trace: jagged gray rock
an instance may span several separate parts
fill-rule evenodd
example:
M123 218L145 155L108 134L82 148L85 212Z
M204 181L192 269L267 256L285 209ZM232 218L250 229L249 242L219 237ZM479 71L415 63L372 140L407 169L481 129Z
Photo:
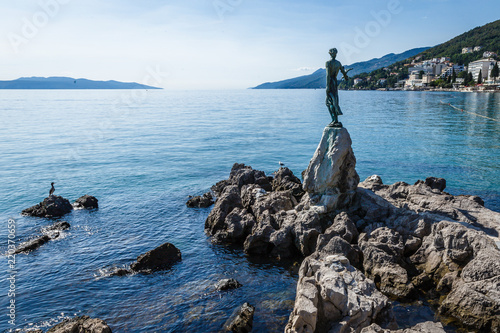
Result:
M215 240L242 243L246 254L282 258L299 255L307 256L301 266L294 310L286 328L287 332L359 332L371 324L381 324L380 330L397 329L387 296L402 300L410 300L423 295L421 290L438 305L440 315L457 319L463 325L472 329L499 333L499 296L498 249L495 244L500 233L500 214L486 209L481 199L474 196L454 196L444 192L446 180L430 177L413 185L401 182L385 186L379 176L371 176L357 186L359 179L354 169L355 161L347 131L338 129L326 129L317 151L304 175L303 194L297 191L297 179L288 169L279 169L273 180L243 164L235 164L228 179L217 183L212 189L219 196L206 222L206 231ZM440 324L428 322L398 332L426 332L430 330L443 331ZM373 325L369 329L379 329Z
M405 248L403 238L398 232L385 227L381 227L367 234L363 233L359 240L359 246L363 254L363 264L365 275L375 281L382 292L389 297L403 299L410 298L416 292L407 270L403 267L407 266L404 260L404 250Z
M411 296L415 289L406 295L412 286L430 291L428 295L438 302L440 315L457 319L461 324L480 331L499 332L500 297L498 293L500 282L498 260L500 251L496 245L500 223L500 214L484 208L479 198L471 196L453 196L429 185L430 181L419 181L414 186L401 182L384 186L379 176L371 176L358 187L357 207L351 207L361 219L357 224L364 233L360 237L359 243L363 253L366 274L373 277L373 270L378 271L381 290L389 296L403 298ZM374 234L378 245L374 247L370 244ZM384 233L388 235L378 241L377 233ZM463 273L474 272L470 277Z
M383 323L390 326L394 326L394 320L389 299L377 290L374 282L364 276L364 274L351 265L346 257L338 254L316 253L304 259L299 271L299 280L297 286L297 294L294 307L285 330L286 333L305 332L358 332L363 328L373 323Z
M254 307L248 303L244 303L241 307L237 308L226 322L224 326L224 331L228 332L243 333L247 333L252 331L253 323L253 318L255 310L255 307Z
M439 312L443 315L456 318L463 324L481 331L500 332L500 271L500 252L492 240L481 231L473 230L453 222L443 221L433 226L431 234L425 238L421 247L411 258L412 263L417 266L426 280L433 282L442 301L440 303Z
M205 223L205 229L214 241L237 243L243 244L245 252L252 255L270 255L274 257L284 258L300 254L307 255L315 251L317 236L325 230L316 212L308 211L298 212L294 210L303 194L300 182L288 168L280 168L273 179L267 178L263 172L254 170L250 167L243 164L235 164L231 171L229 179L219 182L212 189L219 194L214 206Z
M426 322L420 323L410 328L404 329L395 330L385 329L381 328L378 324L373 324L361 330L361 333L444 333L446 332L440 322L434 322L428 321Z

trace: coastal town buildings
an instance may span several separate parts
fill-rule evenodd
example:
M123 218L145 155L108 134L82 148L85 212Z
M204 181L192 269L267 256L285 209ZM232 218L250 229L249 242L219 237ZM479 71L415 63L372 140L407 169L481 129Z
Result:
M452 76L454 71L457 76L457 74L466 70L466 67L463 65L450 65L452 66L448 66L445 70L442 71L441 76L442 77Z
M486 51L481 55L490 56L482 59L465 64L459 64L451 62L451 57L438 57L427 60L420 55L415 58L410 62L401 64L399 68L393 67L386 67L381 69L386 73L378 74L371 84L372 77L368 76L364 78L354 78L354 86L358 85L361 89L395 89L414 90L444 88L446 85L448 89L462 89L465 85L469 90L479 81L481 89L490 89L497 84L500 78L492 79L491 72L497 62L497 54L491 51ZM462 53L471 53L483 50L481 46L463 48ZM407 79L399 79L403 68L407 73ZM366 84L360 85L364 80ZM481 80L478 79L481 73Z
M496 61L494 59L490 58L488 59L482 59L469 63L468 68L468 72L473 74L472 75L472 76L477 83L479 76L480 72L481 73L482 79L488 79L490 73Z

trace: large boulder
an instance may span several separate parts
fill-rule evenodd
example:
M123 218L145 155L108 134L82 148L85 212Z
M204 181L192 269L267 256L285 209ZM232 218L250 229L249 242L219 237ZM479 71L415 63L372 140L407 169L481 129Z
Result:
M352 266L347 258L339 254L315 253L304 260L299 271L299 280L297 286L297 294L294 307L285 330L286 333L305 332L358 332L363 328L373 323L377 323L386 326L394 327L394 318L388 298L378 291L373 281L365 277L363 273Z
M436 290L440 306L439 311L442 315L455 318L464 325L480 331L500 332L500 270L500 251L495 244L484 232L468 228L455 222L443 221L434 225L431 234L425 238L423 244L417 252L409 258L421 273L417 281L430 281Z
M47 333L110 333L112 332L106 322L100 319L94 319L87 316L81 316L70 319L64 320L64 321L48 330Z
M173 244L169 243L165 243L158 247L139 256L138 255L137 261L131 264L130 268L132 272L152 272L167 269L177 262L181 260L181 254L180 250L176 248Z
M22 211L22 214L28 216L40 217L51 218L60 217L72 211L73 208L70 202L66 199L60 196L51 195L38 204Z
M98 207L98 199L92 196L88 195L84 195L77 199L72 205L74 209L97 209Z
M388 228L384 227L375 229L372 233L362 234L359 240L359 246L363 254L363 266L366 276L372 279L376 282L379 289L386 295L392 298L399 299L408 299L415 295L415 289L407 270L403 267L407 266L404 259L404 251L405 247L403 238L398 232Z
M323 132L323 135L314 155L310 162L308 167L303 174L303 188L307 193L307 197L308 201L305 207L309 205L317 207L323 212L329 212L344 207L350 203L355 195L355 191L359 182L359 177L355 169L356 161L351 145L351 139L347 129L326 127Z

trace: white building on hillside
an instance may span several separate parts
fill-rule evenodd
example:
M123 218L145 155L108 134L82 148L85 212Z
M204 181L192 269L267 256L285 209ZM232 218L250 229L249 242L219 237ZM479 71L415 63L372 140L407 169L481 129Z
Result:
M490 58L491 59L483 59L479 60L469 63L468 68L468 72L471 73L475 81L477 82L479 77L479 73L481 72L481 75L483 80L488 78L490 71L490 66L493 67L495 63L495 60Z
M456 75L461 72L465 70L465 66L461 65L452 65L454 66L447 67L441 74L441 76L452 76L453 72L454 71Z
M482 48L482 46L475 46L473 50L475 52L480 51Z
M362 82L363 80L360 78L355 78L354 81L354 85L356 85Z
M471 47L466 47L462 49L462 54L471 53L473 52L473 48Z
M487 51L483 53L483 58L485 58L496 57L497 55L496 53L489 51Z

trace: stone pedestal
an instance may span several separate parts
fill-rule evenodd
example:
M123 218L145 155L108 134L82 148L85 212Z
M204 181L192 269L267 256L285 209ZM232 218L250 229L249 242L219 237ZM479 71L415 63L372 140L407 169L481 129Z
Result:
M346 128L340 128L326 127L323 132L322 138L308 167L303 174L303 188L306 193L303 199L304 208L308 207L320 213L330 212L343 207L350 203L354 195L359 181L359 177L355 169L356 160L351 146L352 142L349 134Z

